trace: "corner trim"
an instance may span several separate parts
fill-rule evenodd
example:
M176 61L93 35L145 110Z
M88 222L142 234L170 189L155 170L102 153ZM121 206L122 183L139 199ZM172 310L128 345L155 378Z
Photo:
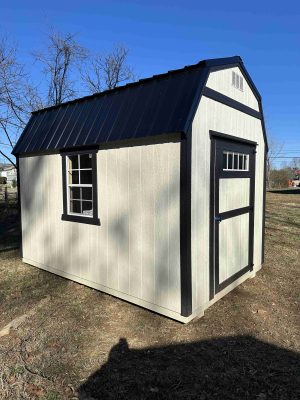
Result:
M206 87L203 90L203 96L204 96L232 108L256 118L261 120L262 118L261 112L255 110L237 101L210 88Z
M192 313L192 282L191 259L191 153L192 139L191 134L182 139L180 150L180 268L181 290L181 315L188 318Z
M19 222L20 236L20 242L19 246L21 253L21 257L23 257L23 253L22 236L22 217L21 200L21 196L20 179L19 160L19 156L17 155L16 154L17 173L17 185L18 203Z
M263 188L263 203L262 222L262 245L261 260L261 264L263 264L265 259L265 229L266 209L266 170L267 154L267 150L265 147L264 154L264 165Z

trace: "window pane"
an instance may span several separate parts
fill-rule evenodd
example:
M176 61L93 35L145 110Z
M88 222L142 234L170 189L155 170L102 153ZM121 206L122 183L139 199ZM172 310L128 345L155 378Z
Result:
M227 169L227 153L224 152L223 155L223 169Z
M70 199L72 200L76 199L74 200L80 200L81 196L80 195L80 188L76 187L77 188L72 187L74 188L70 188Z
M245 160L244 169L247 170L248 170L248 159L249 161L248 155L245 155L245 159L244 162Z
M75 213L81 213L81 206L80 201L76 200L71 200L70 203L70 212Z
M233 156L232 153L228 153L228 169L232 169Z
M91 168L92 168L92 154L82 154L84 155L80 155L80 169Z
M82 204L82 211L83 215L93 216L93 203L90 201L83 201Z
M78 169L78 156L76 155L72 156L69 156L69 170L76 169Z
M69 171L68 175L69 177L69 183L72 184L79 184L79 171Z
M88 187L89 188L84 187L80 190L82 190L82 199L85 200L92 200L92 188Z
M241 170L245 169L243 167L243 155L239 155L239 167L237 167Z
M234 154L234 169L238 169L238 154Z
M92 170L88 170L84 171L80 171L80 183L83 184L92 184Z

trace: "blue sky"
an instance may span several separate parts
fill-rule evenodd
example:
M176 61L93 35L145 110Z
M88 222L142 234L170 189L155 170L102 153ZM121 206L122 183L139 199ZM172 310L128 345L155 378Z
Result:
M299 75L300 57L300 3L296 1L255 1L248 2L234 1L228 2L215 0L210 2L204 1L175 0L171 1L85 1L69 0L45 2L31 0L23 1L12 0L1 3L0 8L1 19L0 34L6 34L18 43L21 58L30 68L32 64L31 52L43 48L47 33L51 27L64 32L76 33L81 44L93 51L98 52L110 50L114 43L124 43L130 50L129 60L139 78L149 76L196 62L202 59L240 55L262 96L268 133L276 140L284 145L285 156L300 156L300 79ZM34 66L34 78L39 82L41 78Z

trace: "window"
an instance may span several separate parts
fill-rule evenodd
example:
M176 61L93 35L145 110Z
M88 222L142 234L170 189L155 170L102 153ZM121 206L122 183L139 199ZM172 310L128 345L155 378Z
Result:
M237 72L232 71L232 85L236 88L242 91L243 91L243 77L236 73Z
M90 152L86 152L62 154L63 166L64 213L61 219L70 221L81 222L92 224L99 224L99 220L97 214L97 179L96 156L95 150Z
M223 152L223 170L226 171L249 171L249 154L239 153L227 151Z

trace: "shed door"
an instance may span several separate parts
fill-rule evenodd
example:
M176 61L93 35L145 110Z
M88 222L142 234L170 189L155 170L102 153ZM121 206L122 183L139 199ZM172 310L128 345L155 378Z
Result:
M212 180L211 197L211 246L210 297L213 298L214 294L220 291L247 272L253 268L253 245L254 223L254 200L255 178L255 145L236 141L217 138L212 138L212 167L211 176Z

